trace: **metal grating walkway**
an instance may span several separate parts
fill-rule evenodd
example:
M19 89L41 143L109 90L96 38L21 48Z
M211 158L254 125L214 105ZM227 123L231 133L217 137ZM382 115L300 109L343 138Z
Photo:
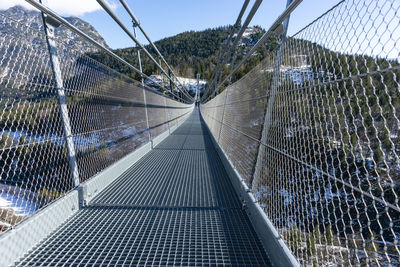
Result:
M18 265L27 266L83 265L134 266L154 265L169 266L207 266L211 265L262 266L269 265L265 252L249 221L233 188L202 121L197 108L187 121L183 124L170 136L133 166L48 238L27 255Z

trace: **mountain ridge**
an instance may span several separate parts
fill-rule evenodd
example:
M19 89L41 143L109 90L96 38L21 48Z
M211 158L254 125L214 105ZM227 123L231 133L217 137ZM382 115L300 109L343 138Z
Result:
M41 14L40 12L34 10L30 10L18 5L5 10L0 10L0 14L4 16L5 19L8 18L16 21L23 25L29 26L31 28L38 31L43 31L43 26ZM85 40L72 32L72 31L63 26L61 26L55 29L55 37L61 36L64 38L58 38L57 41L61 42L70 47L72 47L84 53L97 51L98 49L94 47ZM71 17L63 17L71 24L87 34L102 45L109 49L109 47L104 39L91 24L77 17L69 16ZM37 42L36 45L41 46L45 45L43 38L35 39L32 35L31 39L27 36L30 42ZM0 27L0 32L7 33L7 24L2 24ZM12 29L8 29L15 31L15 27Z
M232 29L232 25L228 25L199 31L188 31L153 42L176 74L181 77L194 78L200 73L201 79L209 81L219 61L219 52L221 45L226 42ZM267 40L265 45L260 47L253 55L233 76L232 81L236 81L259 63L266 55L269 51L273 51L277 45L277 40L276 36L272 36ZM255 26L247 28L238 44L236 51L237 58L235 62L239 62L243 57L260 38L266 31L259 26ZM91 53L89 56L119 71L136 80L140 80L140 75L103 53ZM134 47L119 49L115 49L114 52L121 57L134 66L138 66L138 61L137 54L138 48ZM142 54L141 61L142 59L143 72L147 75L160 74L155 64L146 56ZM222 76L227 75L230 70L231 56L228 56L225 64L222 69ZM154 58L158 58L156 51L149 45L144 46Z

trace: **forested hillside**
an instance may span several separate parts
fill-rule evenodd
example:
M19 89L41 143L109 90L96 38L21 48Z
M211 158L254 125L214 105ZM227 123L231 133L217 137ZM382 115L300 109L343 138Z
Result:
M181 33L176 36L165 38L154 43L178 76L190 78L195 78L198 72L202 78L208 80L211 76L218 62L218 52L221 46L227 39L232 29L232 26L225 26L196 32L192 31ZM256 26L248 28L239 43L239 47L237 51L237 62L266 31L260 27ZM276 42L275 38L271 38L264 47L260 48L258 52L234 76L235 81L260 62L268 50L273 50L276 46ZM125 67L111 58L103 54L92 54L90 56L113 67L135 79L140 79L140 76L132 70ZM137 52L137 48L133 47L131 48L119 49L114 51L120 56L133 65L138 67ZM159 73L154 63L142 52L142 57L143 71L148 75ZM155 51L148 44L146 47L155 58L157 58ZM227 73L229 69L230 58L228 59L224 72Z

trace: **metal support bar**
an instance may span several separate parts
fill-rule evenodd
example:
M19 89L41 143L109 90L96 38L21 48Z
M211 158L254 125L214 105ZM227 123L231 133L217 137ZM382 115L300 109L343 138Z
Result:
M223 109L222 114L221 125L218 137L218 143L220 143L220 139L223 125L224 125L224 116L226 107L226 103L228 94L228 91L226 91L225 96Z
M214 80L213 89L213 91L211 95L212 95L213 99L216 95L216 91L217 83L218 78L217 78ZM218 77L220 73L219 69L218 71L217 69L216 76L216 77Z
M261 143L265 143L267 135L269 131L270 126L272 117L272 113L279 84L279 79L281 59L281 45L285 42L286 38L289 21L290 14L282 23L283 30L281 34L281 38L279 41L279 46L277 50L273 76L271 85L270 89L268 93L269 96L268 101L264 109L264 118L263 123L261 129L260 138L260 142L258 144L256 161L254 167L253 174L249 182L249 187L253 189L253 185L258 183L258 180L261 175L263 158L262 159L261 147ZM294 0L287 0L287 9L293 1Z
M199 87L200 83L199 82L200 78L200 74L198 72L196 76L197 80L197 84L195 96L195 101L197 104L199 97L200 93L199 92Z
M57 50L55 39L55 28L59 26L55 21L50 19L42 12L43 23L46 35L46 39L51 61L52 69L55 80L60 110L60 114L62 119L63 126L64 136L66 143L69 161L69 165L73 180L75 186L79 186L80 183L78 166L77 164L75 151L70 121L63 83L62 75ZM39 0L41 3L47 0Z
M233 52L230 71L231 73L234 67L234 64L237 57L237 47L235 47ZM230 75L228 80L228 84L230 85L232 81L232 75Z
M229 54L230 50L233 49L236 51L236 48L240 40L244 33L254 16L257 11L263 0L256 0L256 1L248 14L244 23L241 27L233 43L229 47L228 51L225 52L222 59L222 67L223 67L226 61L226 54L230 55ZM217 82L218 82L222 74L222 70L221 70L216 77L217 77ZM219 87L218 85L214 90L215 91L214 95L217 95L217 91ZM228 76L231 77L231 76L232 75Z
M254 16L262 2L262 0L257 0L254 4L249 13L246 19L236 37L232 45L233 48L235 48L240 40L244 33Z
M141 80L143 95L144 104L145 108L146 126L148 130L148 135L149 141L152 145L152 138L149 124L148 113L147 101L146 97L146 93L143 76L141 76ZM139 69L142 74L142 67L140 50L139 49L137 50ZM137 36L135 22L133 25L133 29L135 37Z
M170 122L171 118L169 118L169 113L167 109L167 102L165 97L164 99L164 110L166 118L167 125L169 134L171 133L170 128Z
M303 0L293 0L289 6L286 9L273 24L268 30L258 41L252 48L236 66L231 72L217 87L217 89L225 83L229 78L231 76L247 61L250 57L260 46L265 44L266 41L284 21L295 9Z
M235 31L237 29L247 7L250 1L251 0L245 0L242 7L240 12L227 40L223 48L219 50L217 58L220 59L218 63L215 71L214 71L210 80L212 82L209 84L215 84L219 81L217 81L218 78L216 77L217 71L220 67L222 63L223 60L221 58L225 56L227 50L229 50L232 44L232 38Z
M171 92L173 91L173 83L171 79L169 85ZM169 72L170 74L170 69Z

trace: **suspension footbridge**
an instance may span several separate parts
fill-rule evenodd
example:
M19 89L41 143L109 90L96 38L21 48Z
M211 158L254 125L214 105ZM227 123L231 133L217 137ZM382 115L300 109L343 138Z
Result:
M35 28L23 21L0 14L0 266L298 266L396 266L400 264L400 145L400 2L381 0L341 1L293 36L286 35L290 17L302 1L288 0L286 8L258 41L244 53L238 48L240 39L263 1L245 0L234 25L219 51L218 61L204 91L189 94L157 47L151 40L127 3L119 0L133 22L133 31L123 23L104 0L97 0L104 10L136 44L139 62L136 66L80 30L48 7L45 1L25 0L40 11L40 26ZM277 44L246 74L238 75L271 37ZM163 79L157 80L143 72L141 57L148 57ZM136 81L120 72L123 67L141 75ZM140 30L150 44L146 47L137 40L136 30ZM78 49L68 41L73 37L86 45ZM57 35L61 29L69 32L69 36Z

